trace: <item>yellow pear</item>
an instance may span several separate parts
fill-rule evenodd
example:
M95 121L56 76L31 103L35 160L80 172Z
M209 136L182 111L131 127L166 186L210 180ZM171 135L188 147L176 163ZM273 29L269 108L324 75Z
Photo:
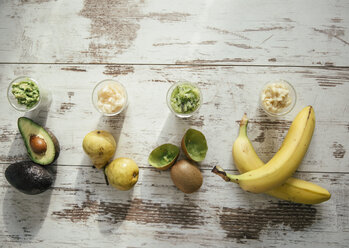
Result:
M137 165L132 159L122 157L114 160L105 168L105 173L107 177L109 184L110 184L114 187L120 190L124 190L125 191L131 189L137 182L138 181L139 169Z
M84 151L91 159L94 166L99 169L105 166L114 155L116 150L116 143L114 138L109 132L100 130L96 130L87 134L84 138L82 146Z

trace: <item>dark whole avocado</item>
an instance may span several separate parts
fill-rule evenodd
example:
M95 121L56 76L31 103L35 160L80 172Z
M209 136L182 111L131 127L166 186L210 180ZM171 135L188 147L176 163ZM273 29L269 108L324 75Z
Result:
M38 164L43 165L47 165L53 163L57 158L59 154L60 150L59 143L57 139L52 133L41 126L32 120L28 118L24 117L20 117L18 120L18 127L24 141L29 156L32 161Z
M24 162L19 162L12 164L8 166L5 172L5 176L8 182L15 188L23 193L31 195L39 194L49 189L53 182L53 177L49 171L42 166L36 164L31 161L22 161Z

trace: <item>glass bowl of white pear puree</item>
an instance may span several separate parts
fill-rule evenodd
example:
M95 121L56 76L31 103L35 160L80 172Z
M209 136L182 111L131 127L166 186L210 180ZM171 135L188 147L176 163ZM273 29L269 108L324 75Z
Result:
M124 111L128 104L128 95L126 89L123 84L117 81L111 79L107 79L97 83L93 90L92 95L92 101L97 111L106 116L114 116L119 114Z
M296 92L293 86L286 80L279 79L277 80L268 82L264 86L261 92L260 97L260 104L266 113L272 116L281 116L286 114L290 112L294 107L297 99Z

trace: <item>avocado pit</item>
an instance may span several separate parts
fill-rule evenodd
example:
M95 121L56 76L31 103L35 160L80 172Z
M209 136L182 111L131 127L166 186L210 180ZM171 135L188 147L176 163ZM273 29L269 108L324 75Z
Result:
M38 154L42 154L46 152L47 150L47 145L46 141L42 138L34 134L30 136L30 145L33 151Z

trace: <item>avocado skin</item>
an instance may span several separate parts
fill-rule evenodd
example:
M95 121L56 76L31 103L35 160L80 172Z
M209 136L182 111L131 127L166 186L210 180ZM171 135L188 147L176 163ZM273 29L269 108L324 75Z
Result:
M49 130L46 127L45 129L47 133L48 133L52 140L54 144L55 150L56 154L55 152L55 157L53 161L54 163L59 156L60 152L60 145L58 140L54 134Z
M49 189L53 182L53 177L49 171L43 167L30 161L22 161L24 162L19 162L12 164L8 166L5 172L5 176L8 182L14 187L21 192L27 194L32 195L39 194Z

